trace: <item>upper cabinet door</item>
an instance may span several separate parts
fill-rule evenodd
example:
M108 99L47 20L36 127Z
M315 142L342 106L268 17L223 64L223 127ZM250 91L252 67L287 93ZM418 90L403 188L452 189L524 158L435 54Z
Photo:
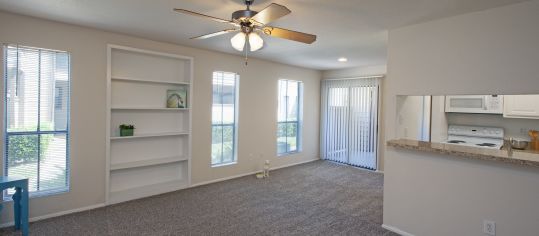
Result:
M504 117L511 118L539 119L539 95L505 95L504 98L504 114L503 112Z

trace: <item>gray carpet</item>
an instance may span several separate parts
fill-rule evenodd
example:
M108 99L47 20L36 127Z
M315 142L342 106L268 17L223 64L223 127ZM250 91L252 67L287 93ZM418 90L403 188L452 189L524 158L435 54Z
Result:
M211 235L389 235L397 235L381 228L382 218L382 205L383 175L347 166L325 161L318 161L273 171L269 179L259 180L251 176L231 180L174 192L97 209L39 221L30 224L31 235ZM13 232L13 228L0 229L0 235L20 235Z

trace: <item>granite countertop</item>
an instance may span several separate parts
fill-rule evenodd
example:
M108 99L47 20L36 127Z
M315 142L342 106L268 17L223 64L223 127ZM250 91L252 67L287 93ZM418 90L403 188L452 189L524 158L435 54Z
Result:
M495 161L534 167L539 167L539 151L535 150L519 150L513 149L512 155L510 155L509 151L502 148L501 150L484 148L473 147L442 143L418 141L419 140L403 139L392 140L387 141L387 145L393 147L428 152L453 155L474 159Z

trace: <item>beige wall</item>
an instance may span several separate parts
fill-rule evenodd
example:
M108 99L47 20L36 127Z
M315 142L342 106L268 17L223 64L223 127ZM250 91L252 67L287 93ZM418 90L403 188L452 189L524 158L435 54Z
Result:
M384 75L386 74L387 70L386 66L384 65L379 65L375 66L369 66L355 67L343 69L327 70L323 71L322 76L324 79L339 78L350 78L363 76Z
M248 68L244 66L243 57L185 47L86 28L0 12L0 43L10 43L69 51L72 57L71 138L71 192L63 194L32 199L30 209L33 217L105 203L105 143L106 105L106 47L108 43L191 56L195 58L194 81L192 183L195 184L247 173L260 169L263 160L269 159L274 167L318 159L319 141L319 101L321 72L255 59L250 59ZM238 164L215 168L210 168L211 116L211 77L214 70L236 72L240 74ZM303 152L292 156L276 157L276 135L277 81L280 78L304 81L304 109ZM10 220L12 216L7 216L5 209L2 222Z
M448 18L389 31L388 60L388 73L385 85L386 140L394 138L394 119L396 111L396 95L485 94L533 94L539 92L539 26L539 0ZM482 235L483 219L496 221L497 235L536 235L539 230L539 169L482 161L478 161L420 152L408 151L386 147L385 158L384 209L384 224L415 235Z

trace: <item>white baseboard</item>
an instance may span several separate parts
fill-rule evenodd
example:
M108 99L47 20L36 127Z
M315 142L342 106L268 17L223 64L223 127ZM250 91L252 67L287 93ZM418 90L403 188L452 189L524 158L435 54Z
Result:
M362 171L366 171L376 173L384 174L384 171L382 170L377 170L379 169L374 170L368 169L363 167L351 165L352 164L347 164L343 162L339 162L331 160L326 160L340 165L352 167ZM325 159L320 159L323 160Z
M252 171L254 172L250 172L232 176L222 178L208 181L201 182L199 183L193 184L189 187L195 187L210 184L219 182L233 179L255 174L261 171ZM279 169L293 166L307 163L319 160L321 159L311 159L313 160L309 160L295 163L281 166L277 167L273 167L269 169L271 170L275 170Z
M403 236L416 236L414 235L399 229L395 227L384 224L380 225L385 229L393 232Z
M74 209L58 212L53 213L35 217L29 218L29 222L33 222L46 219L60 216L75 213L94 209L102 207L106 206L105 205L105 203L99 203L101 204L97 204L80 208ZM9 227L14 225L13 221L9 222L8 222L1 224L0 223L0 228Z
M297 165L304 164L320 160L322 159L313 159L305 161L289 164L277 167L271 168L269 169L271 170L275 170L279 169L293 166Z
M29 221L32 222L60 216L75 213L94 209L106 206L106 203L97 204L80 208L48 214L40 216L30 218ZM260 171L251 172L232 176L227 177L199 183L190 186L186 189L193 187L205 185L209 184L223 181L242 177L255 174ZM321 159L313 159L301 162L285 165L277 167L271 168L271 170L275 170L288 167L307 163L319 160ZM0 228L8 227L14 225L13 221L1 224L0 223Z
M227 177L216 179L208 181L201 182L199 183L193 184L188 188L194 187L201 186L214 183L220 182L233 179L242 177L254 174L256 174L258 171L254 172L245 173L241 174Z

